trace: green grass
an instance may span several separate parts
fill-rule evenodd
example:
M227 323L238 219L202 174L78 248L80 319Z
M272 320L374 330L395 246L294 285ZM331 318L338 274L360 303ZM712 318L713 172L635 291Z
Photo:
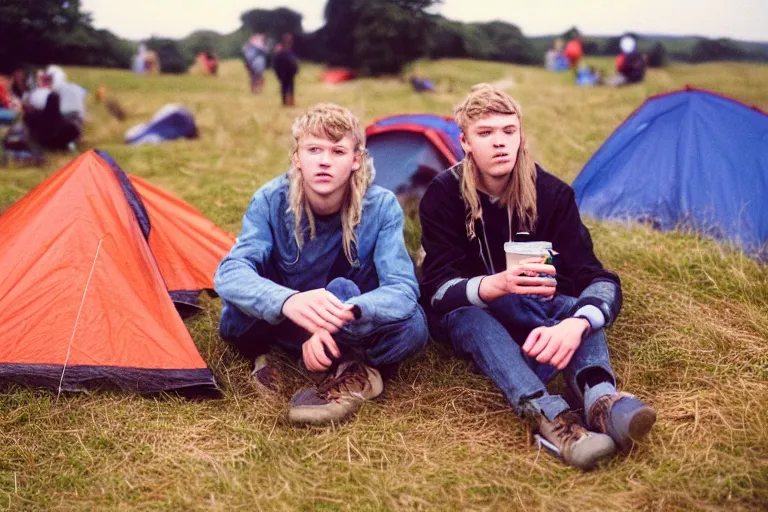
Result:
M738 254L693 236L589 221L599 258L622 276L625 296L624 312L608 334L613 361L623 387L656 405L660 418L648 441L628 457L619 457L587 475L562 465L531 445L529 435L491 383L440 347L431 346L425 354L403 366L381 400L365 405L355 420L329 428L292 428L285 419L289 395L307 381L282 359L283 383L278 396L265 396L248 380L248 366L225 347L216 334L220 301L206 300L203 314L187 322L194 339L225 393L223 400L190 402L172 397L147 398L117 393L97 393L57 397L49 392L12 388L0 396L0 508L63 510L296 510L419 510L766 509L768 501L768 269ZM121 71L69 69L71 77L92 90L102 82L130 116L123 125L110 118L102 106L91 102L84 146L108 150L123 168L181 196L221 226L236 234L252 191L287 167L290 123L300 109L279 108L276 83L270 74L264 96L249 95L242 63L225 62L218 78L187 76L137 77ZM569 77L535 69L480 62L446 61L418 63L426 75L436 80L440 93L418 96L398 79L364 80L333 86L319 83L320 68L304 66L296 92L302 108L319 101L334 101L349 107L367 123L380 116L403 112L448 113L473 83L512 77L510 92L523 104L525 128L536 157L545 167L570 182L613 129L649 95L693 83L768 109L768 67L726 63L651 70L645 84L623 89L581 89L571 86ZM120 142L127 127L145 120L167 102L182 102L196 114L202 138L154 147L127 147ZM0 169L0 212L72 158L56 154L43 169ZM416 245L418 225L410 223L408 241Z

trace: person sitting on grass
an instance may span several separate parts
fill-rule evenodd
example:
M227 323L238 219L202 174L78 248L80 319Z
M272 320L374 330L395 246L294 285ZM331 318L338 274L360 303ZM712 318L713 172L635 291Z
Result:
M294 422L320 424L341 420L359 409L361 402L381 395L384 384L379 370L391 370L404 359L422 350L428 339L426 318L418 302L418 285L404 241L402 211L393 193L371 183L374 173L360 122L349 110L332 104L318 104L296 119L291 130L294 142L290 170L257 190L245 214L242 230L229 254L222 260L215 275L215 289L224 301L219 328L222 338L232 344L243 356L254 361L254 377L263 386L274 390L276 376L264 356L272 346L301 357L308 371L325 374L319 384L296 393L290 400L289 419Z
M497 385L516 412L531 423L543 439L542 443L571 465L586 470L615 452L615 446L628 451L634 442L648 433L655 421L655 410L635 397L617 391L604 330L614 322L623 302L618 275L604 269L594 253L590 235L580 218L572 188L534 163L527 149L519 106L510 96L488 84L478 84L455 109L455 119L461 130L460 140L466 156L458 165L436 176L420 202L422 242L426 254L422 270L422 295L432 335L438 341L450 342L458 353L469 358ZM505 243L525 230L532 241L549 241L557 254L553 266L538 256L505 266ZM587 429L561 396L548 394L546 383L560 371L585 412Z

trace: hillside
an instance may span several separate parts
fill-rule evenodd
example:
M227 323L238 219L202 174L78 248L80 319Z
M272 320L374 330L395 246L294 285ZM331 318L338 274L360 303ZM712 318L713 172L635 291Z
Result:
M620 386L655 405L660 419L647 441L628 457L618 457L591 474L570 469L532 446L529 434L491 383L437 344L402 367L379 401L366 404L355 420L329 428L293 429L286 420L288 397L305 382L292 361L280 359L281 392L265 395L249 380L249 368L217 336L220 300L206 299L203 313L187 322L195 342L225 394L222 400L189 402L175 397L146 397L100 392L69 396L12 387L0 394L0 504L11 510L663 510L766 510L768 495L768 268L706 240L688 235L588 221L599 259L622 277L625 309L607 337ZM261 185L287 168L290 124L300 109L319 101L334 101L349 107L367 123L385 115L407 112L448 114L473 83L507 78L510 93L523 105L525 132L538 162L569 183L617 125L649 95L690 85L721 92L768 111L768 66L731 63L674 66L650 70L645 84L621 89L573 87L571 77L531 67L457 60L417 63L438 86L438 93L418 96L399 78L365 79L332 86L319 82L321 67L304 64L299 75L296 109L280 108L277 82L269 72L263 96L251 96L241 61L222 62L219 77L181 75L139 76L118 70L67 68L72 79L92 91L101 84L124 105L130 119L120 124L90 97L84 147L106 149L125 170L179 195L225 229L237 234L250 196ZM127 147L121 142L126 128L146 120L168 102L181 102L195 113L202 138L157 146ZM73 157L61 153L41 169L0 169L0 213ZM407 233L412 249L418 244L418 225L412 221ZM610 59L595 61L608 68Z

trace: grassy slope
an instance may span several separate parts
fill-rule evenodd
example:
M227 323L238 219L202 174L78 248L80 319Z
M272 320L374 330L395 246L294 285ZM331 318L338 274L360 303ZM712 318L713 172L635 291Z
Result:
M618 458L590 475L567 468L531 446L525 430L491 384L437 346L403 368L379 402L366 405L354 421L328 429L292 429L285 420L288 396L305 381L284 361L284 386L279 396L264 396L249 382L247 365L223 347L216 333L219 301L208 301L205 312L187 325L225 392L224 400L199 402L104 393L56 398L47 392L13 389L0 397L0 507L11 509L266 509L574 509L763 508L768 501L768 270L736 254L725 253L708 240L590 222L599 258L623 277L625 310L609 336L614 363L623 387L652 402L659 410L659 423L648 441L628 458ZM178 194L225 228L235 233L252 191L286 167L289 125L297 111L278 107L276 83L270 75L264 96L250 97L241 63L229 61L218 78L183 76L137 77L118 71L71 69L71 77L92 90L103 82L131 114L126 125L110 119L101 106L91 105L86 144L108 150L124 168ZM300 105L332 100L348 106L367 122L390 113L425 111L446 114L472 83L511 76L517 85L509 91L524 105L525 127L539 162L569 182L612 130L648 95L693 83L768 109L768 67L718 64L651 70L646 84L621 90L572 88L566 75L553 75L537 69L464 61L421 63L422 70L440 84L440 94L418 96L398 80L363 80L334 87L318 84L319 68L304 67L297 90ZM162 104L181 101L196 113L202 134L201 140L133 149L120 144L126 127L150 117ZM0 212L69 159L63 154L41 170L0 169Z

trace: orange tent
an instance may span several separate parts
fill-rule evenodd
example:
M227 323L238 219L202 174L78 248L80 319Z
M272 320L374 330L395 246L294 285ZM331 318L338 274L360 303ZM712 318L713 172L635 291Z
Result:
M351 70L344 68L331 68L324 71L320 79L325 83L335 84L351 80L356 77L355 73Z
M0 216L0 276L0 340L0 379L33 386L51 387L60 391L75 391L90 387L114 387L144 393L177 391L192 395L216 394L214 376L199 354L168 292L183 292L188 302L202 290L211 288L216 264L226 253L234 240L189 206L136 177L128 177L106 154L88 151L43 182Z

